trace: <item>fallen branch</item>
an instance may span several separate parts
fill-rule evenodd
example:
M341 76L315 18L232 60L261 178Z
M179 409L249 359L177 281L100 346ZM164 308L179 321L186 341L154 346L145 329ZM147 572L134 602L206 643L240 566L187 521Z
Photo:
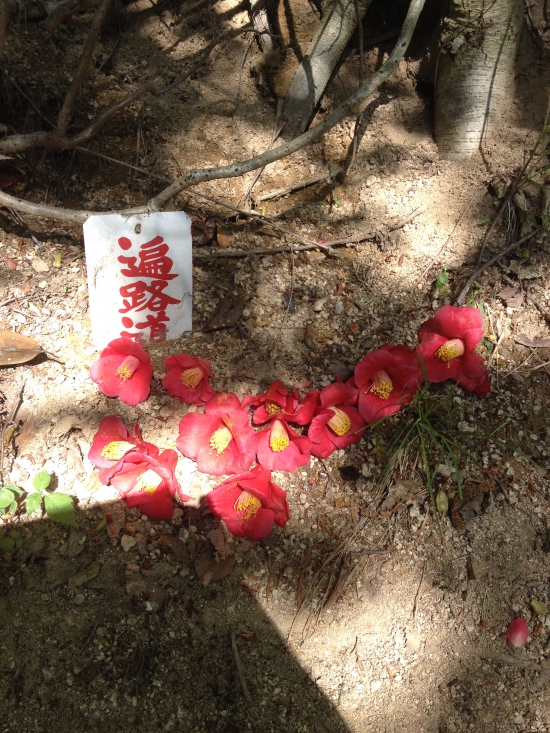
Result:
M267 165L288 156L320 138L337 124L355 108L358 104L372 94L395 70L407 49L425 0L412 0L399 38L392 52L386 61L365 84L322 122L293 140L248 160L220 167L204 169L192 169L167 187L145 205L123 211L99 212L75 211L37 204L30 204L0 191L0 203L30 214L75 223L83 223L90 215L112 213L143 213L161 210L168 201L187 188L200 182L237 177ZM114 112L130 103L129 98L110 107L101 115L84 131L71 140L71 148L90 138L93 132ZM6 152L1 145L16 137L50 136L53 141L68 143L67 139L60 139L53 133L31 133L30 136L12 136L5 141L0 141L0 153ZM182 77L160 91L164 93L183 80ZM131 96L133 101L140 96L138 90ZM241 33L251 28L240 28L235 34ZM211 46L219 41L221 35ZM194 72L190 71L185 77Z
M91 68L93 51L95 47L99 33L109 7L111 0L101 0L100 4L93 19L87 39L82 52L80 61L58 116L58 120L56 130L57 135L61 137L65 136L69 127L70 122L75 101L83 83Z
M233 38L252 30L250 26L244 26L237 29L231 29L220 34L208 45L200 59L185 73L166 86L159 89L152 82L146 83L130 94L125 99L113 104L101 113L83 130L71 139L54 131L39 131L31 133L17 134L12 135L0 141L0 154L6 154L14 152L20 152L29 148L44 147L65 150L73 149L90 140L110 118L147 94L151 94L156 97L162 96L192 76L206 61L215 47L228 37Z
M302 189L316 184L320 182L330 181L337 177L344 169L340 167L331 173L323 173L297 183L257 196L252 196L252 199L256 204L261 202L278 198Z
M537 230L533 230L523 237L503 250L499 253L476 269L475 271L469 279L456 300L456 305L461 305L463 301L468 293L471 286L479 275L486 269L494 264L500 259L534 236Z
M354 110L356 106L374 92L396 69L410 43L418 18L426 0L412 0L400 35L392 52L386 61L361 88L353 94L337 109L325 118L325 120L292 140L249 160L220 167L205 169L192 169L148 202L149 209L160 210L169 200L188 187L201 182L237 177L277 161L299 150L320 138Z

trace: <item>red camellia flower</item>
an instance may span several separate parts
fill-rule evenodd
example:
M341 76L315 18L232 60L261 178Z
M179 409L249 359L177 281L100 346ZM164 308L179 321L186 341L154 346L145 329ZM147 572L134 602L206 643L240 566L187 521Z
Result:
M337 449L344 448L360 440L365 423L356 407L350 405L358 395L352 379L343 384L339 382L328 386L321 391L319 396L321 407L318 408L309 428L308 435L311 441L311 454L325 459Z
M120 493L127 506L132 507L139 507L141 512L152 519L163 520L170 520L173 516L173 497L176 492L182 501L186 501L190 498L183 493L175 477L175 470L178 458L176 451L168 449L156 456L149 455L142 452L132 452L125 455L118 470L111 478L111 483Z
M456 381L466 390L473 391L480 397L490 390L485 363L482 357L474 351L477 344L481 341L483 334L483 318L478 309L470 307L455 307L447 305L439 309L420 329L419 336L421 342L417 348L418 357L424 364L427 380L437 383L450 378Z
M257 408L253 417L253 423L257 425L267 423L272 417L285 413L293 412L298 402L298 393L294 389L291 393L281 381L274 381L268 388L264 394L257 396L245 396L242 403L243 409L250 406Z
M116 472L118 464L123 460L125 455L133 451L146 453L154 457L158 456L159 450L155 445L142 440L138 422L134 423L134 433L129 432L120 418L114 415L104 417L100 422L98 431L94 437L88 456L89 460L99 469L99 479L104 484L109 484L112 475Z
M179 354L165 358L165 365L167 369L167 373L162 381L163 386L171 396L178 397L183 403L201 406L215 394L208 380L213 378L210 361L198 358L185 354Z
M235 536L255 541L264 539L270 534L275 523L282 527L286 525L290 514L285 492L278 486L271 482L271 473L260 465L250 471L233 477L223 482L205 497L210 510L215 517L223 520L231 533Z
M308 437L299 435L283 419L275 419L270 423L269 427L253 434L246 446L257 455L258 462L268 470L283 470L292 472L299 466L306 465L310 458L311 441Z
M289 391L281 381L275 381L269 387L265 393L257 397L244 397L243 402L243 407L251 406L256 407L253 417L253 424L260 425L275 419L281 419L301 425L307 425L311 420L318 402L318 392L314 390L309 391L300 402L298 390Z
M182 454L196 461L198 469L203 472L218 476L246 471L253 464L255 453L246 446L248 441L255 433L250 426L247 412L242 409L238 397L233 393L217 393L205 405L205 414L190 413L184 416L180 422L179 433L176 444Z
M97 384L100 391L108 397L117 397L127 405L134 406L146 400L149 394L152 371L152 366L150 357L140 345L128 337L121 337L110 342L101 353L99 360L94 363L90 370L91 379Z
M388 345L366 355L362 361L356 365L354 379L359 390L358 407L361 417L369 424L398 412L404 404L411 402L422 381L422 374L416 354L404 345L390 346Z

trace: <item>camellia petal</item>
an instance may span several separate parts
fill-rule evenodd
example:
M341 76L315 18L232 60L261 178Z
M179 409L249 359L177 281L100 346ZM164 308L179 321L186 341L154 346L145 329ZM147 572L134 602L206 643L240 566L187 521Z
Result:
M94 437L88 456L89 460L98 468L100 468L99 476L101 483L108 484L119 463L128 453L134 451L143 452L156 457L160 450L154 445L142 440L138 423L134 423L134 433L129 432L120 418L114 415L103 417L99 424L98 431Z
M127 454L119 463L117 472L112 476L111 483L118 490L128 507L138 506L141 512L152 519L171 519L173 515L173 497L176 492L184 502L190 498L182 493L174 473L177 462L177 455L175 451L169 449L164 451L157 456L150 456L144 453L134 452Z
M465 389L481 396L490 390L486 367L481 356L474 351L483 336L483 317L477 309L469 307L458 308L447 305L438 310L419 330L420 343L416 350L425 370L427 380L434 382L442 382L449 378L458 382Z
M308 463L310 456L311 442L309 438L300 435L281 419L272 422L269 427L252 435L247 444L248 449L255 453L260 464L268 470L282 470L293 472L298 466L302 466Z
M185 354L177 354L164 359L167 372L162 381L163 386L171 396L177 397L184 403L200 406L212 398L214 393L209 381L212 377L210 361L201 359Z
M94 363L90 370L90 378L97 384L100 391L108 397L117 397L127 405L134 406L146 400L149 394L152 371L152 366L150 357L140 345L128 337L121 337L110 342L101 353L99 360Z
M411 401L422 382L422 374L417 355L403 344L395 346L385 346L368 354L356 366L354 379L359 391L358 402L359 413L365 422L369 424L399 411L403 405Z
M206 414L189 413L180 420L179 433L175 443L182 454L196 461L198 469L202 472L218 476L246 471L254 461L254 453L247 447L248 439L255 434L249 424L247 412L239 409L222 410L226 406L232 408L240 405L239 398L225 394L218 401L215 397L205 405Z
M212 514L217 518L223 520L231 533L238 537L245 537L252 541L258 541L265 538L271 533L274 522L283 528L288 520L290 512L285 493L281 488L271 482L271 474L261 466L257 466L251 471L234 476L221 484L208 494L206 500Z

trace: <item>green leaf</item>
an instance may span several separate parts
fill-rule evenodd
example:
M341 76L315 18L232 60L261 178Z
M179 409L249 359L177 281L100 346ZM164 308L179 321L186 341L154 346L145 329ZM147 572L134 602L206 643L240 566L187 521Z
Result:
M9 487L5 487L0 490L0 508L5 508L11 505L14 501L14 494Z
M0 549L3 550L12 550L15 546L15 542L16 541L11 538L8 538L0 540Z
M436 282L436 287L439 291L440 290L444 288L447 282L448 278L448 276L445 270L443 270L439 276Z
M20 532L15 530L10 532L10 537L15 540L18 540L20 537Z
M29 494L26 500L26 510L28 515L32 514L40 508L42 502L42 498L41 494L37 492L38 493L33 493Z
M66 494L56 492L45 496L45 507L47 515L53 520L65 524L77 527L72 502L72 497Z
M32 484L35 490L41 492L48 488L50 484L51 480L51 475L44 469L38 473L33 477Z

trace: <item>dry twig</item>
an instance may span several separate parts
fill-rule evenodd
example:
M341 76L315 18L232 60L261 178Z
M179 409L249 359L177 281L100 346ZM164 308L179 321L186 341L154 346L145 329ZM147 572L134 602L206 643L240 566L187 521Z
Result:
M232 647L240 680L243 690L244 695L248 703L252 703L252 699L249 691L247 685L242 664L240 657L236 639L235 631L231 631L231 635Z
M530 239L535 235L536 230L534 230L507 247L492 258L477 268L469 279L456 300L456 304L460 306L468 293L471 286L477 277L489 267L496 263L500 259Z

